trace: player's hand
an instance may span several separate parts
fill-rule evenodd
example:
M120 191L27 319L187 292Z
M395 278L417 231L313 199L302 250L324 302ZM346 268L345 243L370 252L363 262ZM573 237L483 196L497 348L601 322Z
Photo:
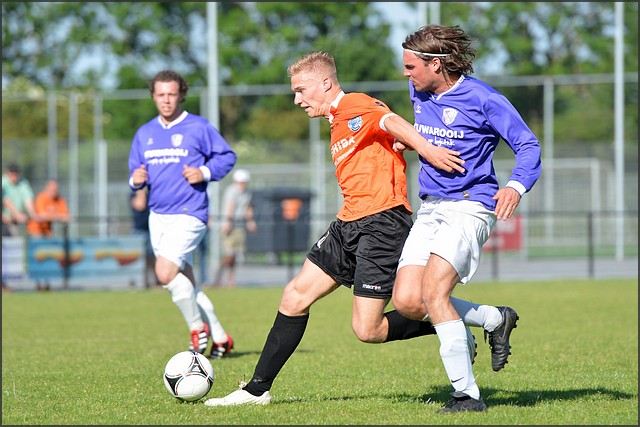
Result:
M407 145L396 139L394 142L392 147L394 151L399 153L402 152L407 151L411 151L414 149L413 148Z
M224 221L221 227L221 233L226 236L227 235L231 232L232 228L232 222L229 220L225 221Z
M495 212L498 220L506 220L512 216L522 198L516 189L509 187L505 187L498 190L498 192L492 198L497 201Z
M191 167L187 165L184 165L182 174L185 179L191 184L196 184L204 181L204 176L202 172L199 168L195 167Z
M429 163L436 168L451 173L455 171L462 173L465 173L465 169L461 166L466 162L460 158L460 152L451 150L444 147L428 144L428 150L424 150L424 152L420 152L420 155Z
M134 187L138 187L142 185L147 181L148 177L148 173L144 164L143 164L133 171L132 180Z

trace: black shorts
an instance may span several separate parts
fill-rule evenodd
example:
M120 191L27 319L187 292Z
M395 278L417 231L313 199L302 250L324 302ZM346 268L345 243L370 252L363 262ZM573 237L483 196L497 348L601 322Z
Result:
M355 221L346 222L337 219L332 222L328 229L309 251L306 257L320 268L338 283L353 289L353 295L374 298L391 298L397 267L404 243L410 231L413 221L410 213L403 206L399 206Z

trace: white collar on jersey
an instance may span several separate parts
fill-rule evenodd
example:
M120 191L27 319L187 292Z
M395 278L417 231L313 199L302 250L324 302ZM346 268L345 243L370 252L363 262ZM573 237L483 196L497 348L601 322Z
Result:
M332 108L337 108L338 105L341 99L344 97L345 93L344 91L340 91L340 92L336 98L330 103L330 111L331 109ZM333 123L333 116L330 112L328 119L329 123Z
M457 88L465 79L465 75L461 75L454 85L452 87L445 91L441 93L436 95L434 93L434 97L437 101L438 100L443 96L451 92Z
M157 119L161 126L165 129L169 129L177 125L183 121L188 116L188 112L187 111L183 111L176 119L171 122L167 124L165 124L160 116L159 115Z
M330 107L337 108L338 105L340 101L345 94L345 92L344 91L340 91L340 92L336 98L331 102Z

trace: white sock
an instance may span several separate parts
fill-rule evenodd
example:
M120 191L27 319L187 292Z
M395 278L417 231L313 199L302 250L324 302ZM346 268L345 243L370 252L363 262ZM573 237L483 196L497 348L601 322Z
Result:
M466 325L471 326L477 326L482 327L489 332L491 332L501 325L503 320L500 311L495 306L477 304L464 300L459 299L454 297L450 297L450 301Z
M446 371L452 385L456 391L463 392L475 399L480 399L480 393L473 374L469 351L466 340L467 336L465 326L462 320L454 320L434 325L437 335L440 341L440 354Z
M172 299L181 312L190 330L201 330L205 327L196 300L194 286L188 278L183 273L178 273L174 279L169 284L162 286L170 292Z
M223 343L227 341L226 333L216 315L214 309L213 303L205 293L198 287L196 287L196 301L201 314L202 319L209 324L212 340L216 343Z

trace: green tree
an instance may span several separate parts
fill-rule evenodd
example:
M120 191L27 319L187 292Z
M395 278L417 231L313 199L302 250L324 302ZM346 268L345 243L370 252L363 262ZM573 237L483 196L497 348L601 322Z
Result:
M84 2L2 2L3 94L26 83L43 91L67 89L108 93L111 89L146 89L146 80L160 68L173 68L185 75L193 88L207 86L206 2ZM393 59L399 46L388 47L389 25L370 2L217 2L220 86L257 85L288 85L285 66L307 50L328 50L335 55L342 83L401 79ZM570 75L576 73L613 73L614 4L607 2L441 2L442 24L460 25L479 41L475 69L479 77L502 75ZM291 96L233 96L221 98L221 130L230 141L283 140L284 150L294 153L301 148L296 141L307 139L309 120L291 103ZM558 90L555 108L557 141L606 141L612 134L612 106L601 101L613 98L611 85L593 86L579 85ZM141 102L107 101L104 106L105 138L129 142L135 129L156 113L149 99ZM3 126L3 140L45 131L46 102L30 109L6 105L3 98L3 119L11 117L12 122ZM541 121L541 87L500 88L539 132ZM625 3L625 70L630 73L638 70L638 3ZM627 91L627 134L637 142L637 84ZM405 90L376 94L395 110L410 119ZM81 137L90 137L93 129L90 103L81 109ZM187 98L187 110L202 114L197 97ZM65 103L59 106L60 129L65 129ZM274 158L258 150L248 150L257 158ZM320 127L326 138L327 126Z
M119 81L112 81L112 75L118 76L120 69L129 66L136 68L143 74L153 63L176 64L181 72L191 72L203 62L190 47L190 23L194 12L203 10L205 3L141 2L118 3L102 2L2 2L3 38L2 42L3 70L3 80L24 76L35 84L51 89L74 88L96 88L104 90L121 86Z
M612 72L614 55L613 34L615 23L614 2L490 2L460 3L442 3L442 20L444 25L459 25L477 40L478 55L477 68L491 69L507 75L542 75L603 73ZM625 68L632 71L638 70L638 3L624 3L626 47Z
M193 88L207 86L206 3L179 2L173 3L99 3L3 3L3 77L10 82L20 76L46 89L78 88L108 91L111 87L121 89L144 89L148 78L161 68L173 68L185 75ZM218 3L219 85L289 84L285 69L291 61L308 50L327 50L334 53L343 81L376 81L398 76L393 64L393 51L387 44L389 26L369 2L332 3L328 2L294 3L265 2L231 3ZM294 142L308 136L308 118L295 109L289 96L228 96L221 100L221 130L229 140L277 140L289 145L283 151L295 152L304 148ZM104 106L105 136L108 140L131 138L133 130L156 114L151 102L106 101ZM200 114L200 102L188 97L186 106L189 111Z
M222 3L219 18L221 75L228 77L224 84L277 84L290 85L286 71L287 65L308 50L327 50L335 56L341 81L386 80L398 74L393 65L393 50L386 45L390 28L369 2L305 3L256 2L250 4ZM221 106L223 128L228 132L248 139L299 140L308 137L308 118L299 112L290 114L296 107L292 103L291 97L243 97L228 103L225 98ZM237 108L246 112L246 116L238 116ZM283 112L274 115L274 110Z
M443 25L461 25L477 42L478 56L474 64L475 71L482 78L497 74L522 76L614 73L614 29L615 23L614 2L479 2L475 3L442 3ZM613 140L613 85L575 85L555 88L555 130L557 142L600 142ZM541 136L543 95L541 86L499 88L528 120L537 133ZM626 72L638 72L638 2L624 3L624 30L625 44L624 67ZM627 84L625 121L627 139L637 142L638 120L637 97L637 84Z

